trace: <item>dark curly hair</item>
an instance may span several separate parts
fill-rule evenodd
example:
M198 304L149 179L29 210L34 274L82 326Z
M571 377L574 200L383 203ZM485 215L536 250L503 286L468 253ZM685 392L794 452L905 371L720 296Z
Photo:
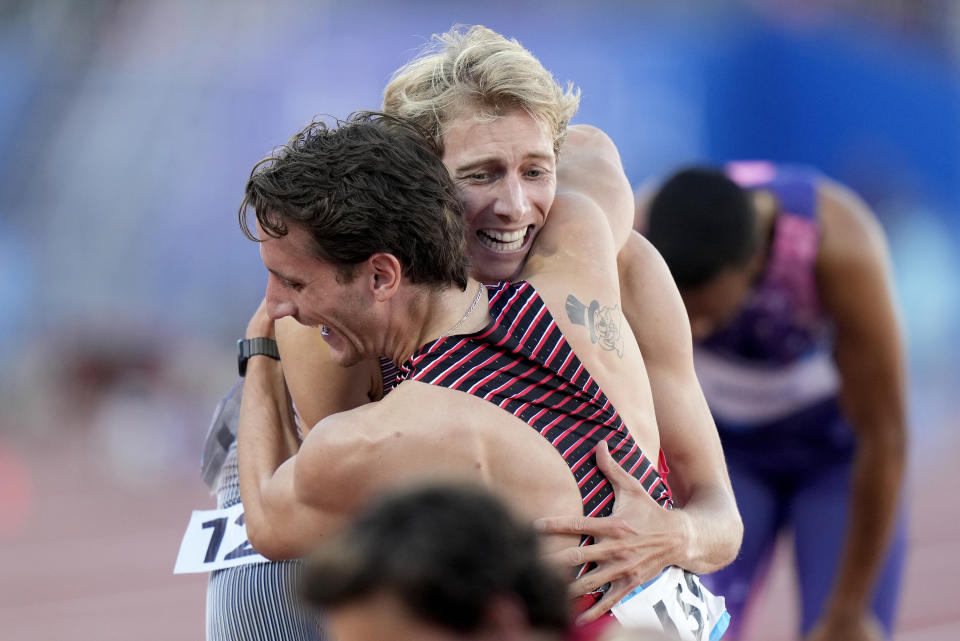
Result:
M274 238L286 235L289 225L300 225L311 233L315 255L338 266L340 278L348 282L354 275L354 267L378 251L392 254L399 260L410 282L435 286L455 285L464 290L467 284L468 262L465 249L462 207L454 185L432 142L410 121L376 112L357 112L330 128L323 121L314 121L271 156L260 161L251 172L239 212L240 226L248 239L260 241L247 222L247 209L252 206L262 232Z
M496 497L481 487L464 484L426 484L389 493L364 509L349 528L320 546L306 561L301 590L307 602L320 609L346 605L381 592L395 595L415 617L436 626L459 633L470 633L482 629L494 597L511 596L523 609L530 627L544 631L565 632L569 625L565 582L540 558L538 542L531 526L520 523Z

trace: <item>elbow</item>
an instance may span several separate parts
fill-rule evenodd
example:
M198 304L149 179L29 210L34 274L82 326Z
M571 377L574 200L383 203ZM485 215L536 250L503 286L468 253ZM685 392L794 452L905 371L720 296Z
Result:
M723 516L718 522L723 524L720 536L716 537L716 544L712 555L712 560L715 565L710 571L718 570L728 565L736 559L743 541L744 529L743 521L732 492L728 492L726 506Z
M732 504L732 512L728 529L728 536L726 541L726 545L722 551L721 560L722 566L730 565L736 558L742 545L744 530L743 520L740 513L735 503Z
M723 526L723 535L718 538L718 544L714 556L714 560L717 564L715 570L719 570L733 562L737 557L742 544L744 532L744 524L733 493L731 488L725 492L726 498L726 506L722 520Z
M708 520L700 529L696 529L696 521L687 518L686 557L687 563L679 563L682 567L699 574L715 572L727 566L737 558L743 540L744 530L743 521L731 491L727 489L723 489L718 492Z
M264 523L260 522L264 519L248 519L245 520L247 539L249 543L257 553L272 561L276 561L297 558L291 555L276 535L275 531Z
M245 520L247 539L250 545L261 555L272 560L275 560L271 553L273 551L272 542L264 527L258 524L259 519L249 518L248 514Z

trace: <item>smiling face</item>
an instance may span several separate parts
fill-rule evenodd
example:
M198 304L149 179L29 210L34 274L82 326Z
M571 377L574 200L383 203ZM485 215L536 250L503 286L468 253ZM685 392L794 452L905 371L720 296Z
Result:
M551 137L545 126L521 109L514 109L491 121L478 120L473 109L465 109L445 123L443 139L444 151L443 160L456 184L464 207L468 252L472 260L472 274L487 283L513 279L520 270L537 233L544 223L556 192L556 160Z
M370 310L374 300L363 291L364 280L359 273L348 283L334 265L315 256L310 249L310 237L307 231L296 225L289 225L287 234L276 239L261 233L260 251L262 260L269 273L266 294L267 313L275 320L289 315L303 325L323 328L321 334L330 347L334 359L342 366L347 367L377 354L374 348L376 334L372 325ZM356 271L363 273L363 264Z

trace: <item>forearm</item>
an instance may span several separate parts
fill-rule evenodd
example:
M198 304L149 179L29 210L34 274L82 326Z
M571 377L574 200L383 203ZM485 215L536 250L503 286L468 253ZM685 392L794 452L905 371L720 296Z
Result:
M298 443L290 405L279 361L264 357L254 357L248 362L238 426L238 460L240 492L245 509L245 518L250 537L255 546L258 535L269 522L269 499L270 483L281 464L297 453Z
M904 469L906 445L903 425L891 424L891 420L878 417L877 421L885 421L889 427L878 429L874 427L870 438L859 438L851 476L849 517L842 555L836 572L832 594L827 607L827 615L860 612L868 607L876 579L885 561L888 543L897 517L898 504Z
M743 524L737 506L716 427L694 374L679 377L652 370L651 383L661 436L661 443L670 471L669 478L676 512L683 516L685 524L677 559L672 563L698 574L713 572L732 562L738 553L743 537Z
M676 565L697 574L705 574L719 570L734 560L741 544L743 532L743 525L732 493L721 484L695 487L683 507L676 508L672 511L682 518L675 558L669 559L670 565Z
M668 481L673 491L676 510L671 518L677 541L669 562L696 573L710 572L725 566L735 558L742 540L743 527L733 494L717 430L698 383L693 365L692 341L685 309L665 263L653 247L638 234L633 233L618 257L623 310L639 345L646 364L660 438L660 444L671 470Z

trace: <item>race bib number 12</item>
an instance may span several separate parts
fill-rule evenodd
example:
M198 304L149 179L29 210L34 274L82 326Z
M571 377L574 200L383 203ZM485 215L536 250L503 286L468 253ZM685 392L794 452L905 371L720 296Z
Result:
M213 510L196 510L192 512L191 518L181 543L173 574L200 573L248 564L268 562L270 561L256 552L248 542L245 526L243 505L239 503L228 508Z

